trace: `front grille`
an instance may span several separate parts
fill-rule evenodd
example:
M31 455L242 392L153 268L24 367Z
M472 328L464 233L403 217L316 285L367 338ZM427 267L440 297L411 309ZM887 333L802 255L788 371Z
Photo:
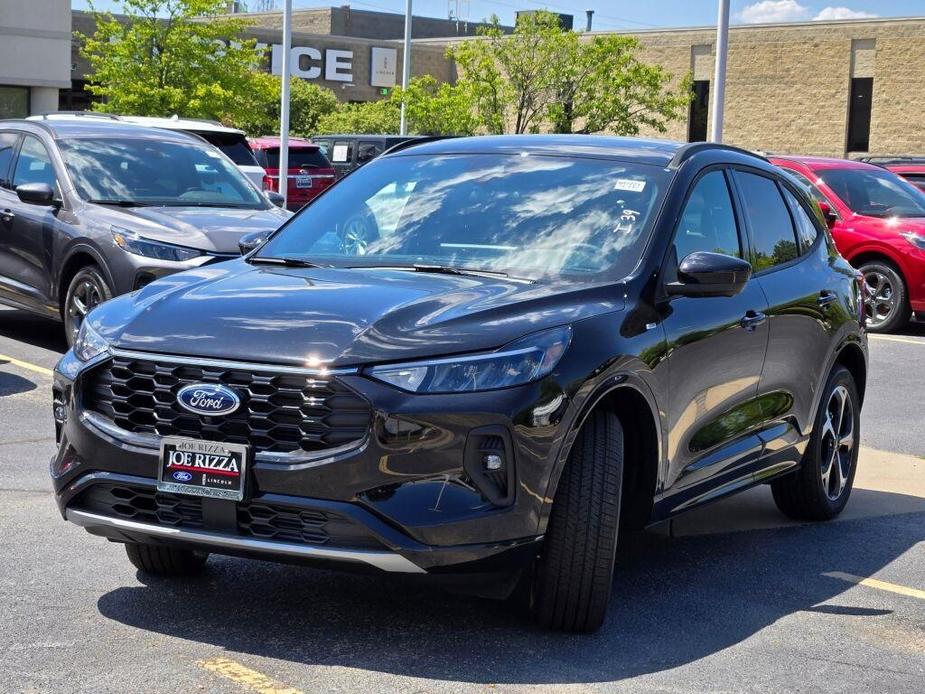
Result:
M362 526L339 514L329 511L254 500L237 504L237 526L239 535L269 540L310 545L328 545L345 548L383 548L382 544ZM70 505L74 508L108 517L114 517L163 526L210 530L203 517L202 499L157 491L153 488L130 484L95 483L85 491ZM219 501L224 504L233 502Z
M132 433L183 436L219 442L250 444L256 452L282 453L322 451L360 441L368 430L371 413L369 403L335 378L293 373L274 373L271 367L245 368L184 364L175 362L115 356L88 372L83 391L83 407L113 421L119 427ZM221 416L198 415L182 408L175 397L179 388L194 383L217 383L233 388L241 397L242 405L236 412Z

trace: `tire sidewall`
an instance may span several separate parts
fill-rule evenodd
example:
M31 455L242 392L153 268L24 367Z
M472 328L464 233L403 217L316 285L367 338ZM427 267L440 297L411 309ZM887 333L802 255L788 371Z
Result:
M74 321L68 310L75 289L79 283L89 280L96 284L99 290L103 301L111 300L113 293L102 273L98 267L91 265L82 268L75 274L68 285L61 311L65 329L65 335L69 346L72 346L76 336Z
M889 276L896 291L899 295L893 313L887 321L881 325L873 328L868 326L868 331L876 333L887 333L902 327L909 320L910 312L907 288L903 277L896 267L890 263L882 261L872 261L864 264L858 269L863 273L874 271Z
M821 500L828 505L832 517L839 514L845 507L850 497L857 468L860 446L860 406L859 397L853 377L844 367L838 367L830 376L826 384L816 415L813 432L802 464L811 466L813 483L817 486L817 492ZM828 497L822 481L822 446L821 433L824 425L828 403L836 386L844 386L847 390L851 402L854 432L854 444L851 454L851 464L845 488L836 501Z

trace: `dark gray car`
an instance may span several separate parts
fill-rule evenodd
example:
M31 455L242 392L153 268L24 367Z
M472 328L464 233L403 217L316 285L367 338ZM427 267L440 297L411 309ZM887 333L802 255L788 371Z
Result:
M0 302L63 321L71 343L87 310L108 298L140 288L156 278L239 255L238 240L245 233L274 230L292 215L274 206L221 152L201 139L188 134L94 118L88 119L0 122Z

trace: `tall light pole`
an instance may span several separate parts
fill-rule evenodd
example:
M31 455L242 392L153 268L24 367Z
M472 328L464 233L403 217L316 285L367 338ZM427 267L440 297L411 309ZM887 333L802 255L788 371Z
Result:
M280 134L279 165L279 192L283 197L283 207L286 208L288 201L288 149L290 106L290 73L292 18L292 0L284 0L283 23L282 54Z
M726 67L728 48L728 39L730 4L729 0L719 0L718 9L715 66L713 89L712 122L710 140L718 143L723 141L723 127Z
M407 135L407 126L405 97L410 76L411 56L412 12L412 0L406 0L406 8L404 34L404 39L402 64L402 97L400 121L400 135Z

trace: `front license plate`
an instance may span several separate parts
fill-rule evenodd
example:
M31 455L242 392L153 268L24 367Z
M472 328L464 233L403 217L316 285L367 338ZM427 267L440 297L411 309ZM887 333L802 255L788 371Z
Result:
M168 492L241 501L244 496L245 468L248 458L248 449L247 445L214 442L177 437L164 437L161 443L157 490Z
M312 180L311 176L296 176L296 188L312 188Z

